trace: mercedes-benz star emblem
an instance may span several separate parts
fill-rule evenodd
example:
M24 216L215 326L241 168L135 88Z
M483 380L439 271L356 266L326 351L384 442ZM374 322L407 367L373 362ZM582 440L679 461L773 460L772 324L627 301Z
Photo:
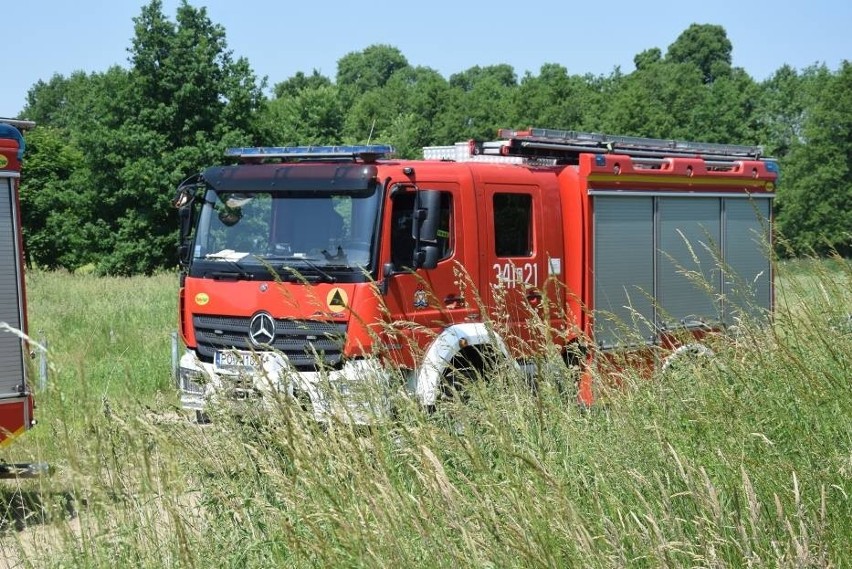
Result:
M260 312L253 317L250 323L249 334L250 339L253 344L258 347L271 345L275 336L275 324L274 320L270 314L265 312Z

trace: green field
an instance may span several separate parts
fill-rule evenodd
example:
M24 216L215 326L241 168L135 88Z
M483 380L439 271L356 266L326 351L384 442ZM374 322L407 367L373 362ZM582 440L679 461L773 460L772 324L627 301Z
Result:
M28 277L31 333L48 341L50 374L46 388L38 394L38 426L1 452L4 460L49 462L57 469L51 478L4 482L1 551L9 566L42 567L711 567L845 567L852 558L852 266L847 260L789 262L778 267L777 314L771 327L743 326L737 335L713 338L716 358L686 363L648 380L626 374L621 390L607 394L606 403L583 413L546 375L535 393L510 372L472 390L468 403L427 417L413 404L401 404L399 421L367 432L336 425L323 430L291 405L283 405L260 421L238 421L225 415L201 427L180 413L170 379L170 339L177 322L175 274L123 279L33 271Z

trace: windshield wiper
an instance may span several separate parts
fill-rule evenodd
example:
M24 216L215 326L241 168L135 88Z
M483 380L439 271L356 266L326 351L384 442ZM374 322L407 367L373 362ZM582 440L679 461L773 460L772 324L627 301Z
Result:
M222 263L226 264L228 268L224 269L219 268L205 272L205 276L218 280L229 279L250 279L252 276L237 258L214 254L208 254L203 259L213 261L216 263Z
M309 258L305 256L286 256L284 257L273 256L265 258L268 260L273 260L296 261L302 262L310 268L314 270L321 279L329 283L333 283L337 281L337 278L325 271L316 264L314 259ZM280 270L284 270L289 271L292 275L298 279L304 279L309 281L312 279L304 277L298 269L285 264L280 266Z
M210 271L204 275L215 280L250 280L254 276L250 273L243 271Z

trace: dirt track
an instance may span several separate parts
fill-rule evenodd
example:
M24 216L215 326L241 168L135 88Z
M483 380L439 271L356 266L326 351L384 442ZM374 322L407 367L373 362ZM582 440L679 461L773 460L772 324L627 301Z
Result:
M39 561L45 552L56 548L58 544L79 538L81 530L80 520L76 515L76 507L70 495L57 495L46 497L41 493L30 491L22 491L11 489L15 482L9 481L10 488L2 490L2 514L0 524L0 569L27 567L37 567L42 565Z

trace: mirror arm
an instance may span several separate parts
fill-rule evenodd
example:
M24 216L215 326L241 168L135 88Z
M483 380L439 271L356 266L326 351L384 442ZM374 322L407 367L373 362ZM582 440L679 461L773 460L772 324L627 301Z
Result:
M391 279L396 272L393 263L388 262L383 265L382 274L383 278L379 285L379 291L382 296L386 296L388 294L389 284Z

